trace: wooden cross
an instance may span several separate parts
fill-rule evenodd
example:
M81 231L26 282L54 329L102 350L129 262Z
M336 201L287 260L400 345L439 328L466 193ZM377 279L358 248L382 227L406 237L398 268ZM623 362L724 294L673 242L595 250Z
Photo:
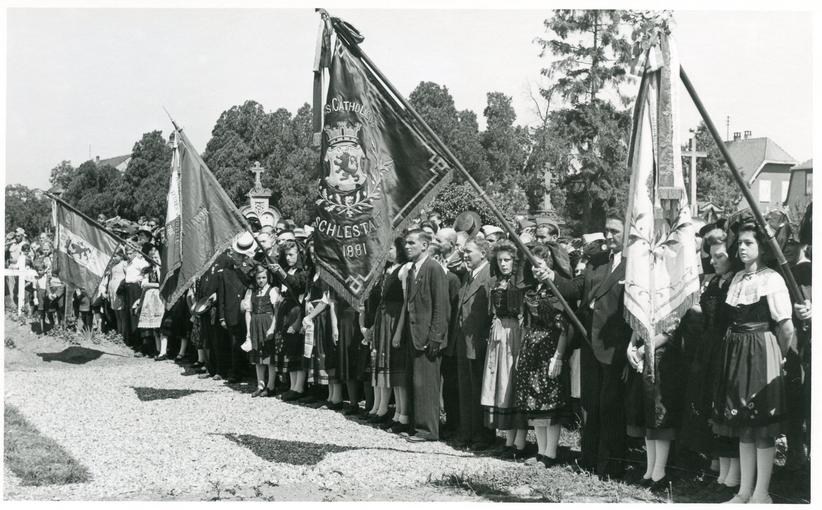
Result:
M37 273L30 269L16 269L10 268L4 270L4 276L17 277L18 281L17 282L18 298L17 303L18 307L17 314L19 318L22 313L22 311L25 299L25 286L26 280L33 280Z
M697 158L704 158L708 156L706 151L695 151L696 141L696 135L694 130L690 130L692 134L689 140L689 150L682 152L681 157L691 157L690 166L690 198L692 213L692 219L698 216L698 209L696 191L696 168Z
M255 161L254 166L249 170L255 174L255 189L262 189L261 178L261 174L267 170L260 165L259 161Z

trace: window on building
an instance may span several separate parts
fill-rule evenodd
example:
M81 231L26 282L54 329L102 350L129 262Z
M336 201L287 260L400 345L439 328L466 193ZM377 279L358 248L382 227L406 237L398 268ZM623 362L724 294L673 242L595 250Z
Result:
M771 181L766 179L762 179L759 183L759 202L771 202Z
M781 197L780 201L784 203L787 199L789 186L789 181L782 181L781 184Z
M809 195L808 196L812 195L812 177L813 175L811 171L807 171L809 172L806 172L806 184L805 195Z

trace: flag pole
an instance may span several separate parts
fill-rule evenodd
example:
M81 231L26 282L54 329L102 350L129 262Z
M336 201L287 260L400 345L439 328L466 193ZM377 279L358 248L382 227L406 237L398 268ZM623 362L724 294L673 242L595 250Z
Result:
M720 135L685 71L684 67L680 66L680 77L685 87L730 170L733 177L749 206L760 229L766 234L768 245L776 257L779 266L788 288L795 302L803 302L805 298L795 279L786 259L772 231L768 226L758 206L751 193L750 189L743 179Z
M58 197L46 191L42 192L50 198L54 200L81 217L120 243L124 244L135 250L147 261L154 266L160 266L156 262L142 253L142 248L138 246L134 243L126 239L121 238L99 223Z
M231 204L234 207L230 208L232 212L261 249L268 265L273 265L274 263L265 249L263 249L255 233L247 220L239 211L225 191L219 184L215 190L223 199L227 203ZM163 107L177 133L182 136L182 130L173 119L167 109ZM206 170L210 172L210 170L206 166ZM216 182L216 177L213 178Z
M478 194L507 232L512 240L528 259L532 265L536 265L536 259L528 248L519 238L513 228L485 191L467 171L449 149L424 120L362 50L359 45L346 39L344 34L335 28L336 35L346 41L346 46L366 63L374 74L376 74L397 99L422 127L435 143L450 159L466 180ZM570 320L582 335L586 342L589 342L586 330L567 302L560 293L551 279L545 281L550 290L562 305ZM324 18L330 16L325 9L316 9Z

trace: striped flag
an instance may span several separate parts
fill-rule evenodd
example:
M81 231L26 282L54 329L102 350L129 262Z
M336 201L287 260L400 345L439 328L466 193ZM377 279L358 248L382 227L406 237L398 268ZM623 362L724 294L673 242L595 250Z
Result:
M237 234L245 230L238 210L181 129L175 125L173 145L175 152L173 157L169 185L166 225L167 242L162 255L164 274L160 286L167 308L171 308L196 280L211 267L219 255L229 247Z
M52 271L65 283L82 289L93 298L108 265L120 242L88 220L59 202L55 202L54 215L56 232L55 241L55 251Z

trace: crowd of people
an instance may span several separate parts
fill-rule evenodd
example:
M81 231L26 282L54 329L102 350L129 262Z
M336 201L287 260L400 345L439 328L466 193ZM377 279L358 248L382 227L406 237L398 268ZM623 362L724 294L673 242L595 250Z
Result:
M84 325L117 330L136 355L185 364L185 374L235 384L254 378L252 398L276 397L285 402L338 411L413 441L447 440L455 447L485 452L538 467L567 463L605 478L624 479L660 492L669 489L668 463L672 446L698 453L716 474L711 480L720 501L767 503L778 435L787 434L789 470L807 466L810 443L810 301L793 302L762 231L748 214L702 226L697 235L703 272L700 304L653 342L653 357L624 320L623 215L611 210L600 232L580 239L563 238L557 225L546 222L519 234L533 257L528 259L501 228L491 225L459 232L434 214L396 236L380 279L364 306L353 308L318 277L310 226L300 228L288 220L239 234L231 245L168 312L159 291L160 264L158 232L143 224L136 235L140 251L128 249L115 257L92 301L80 290L73 299ZM31 298L44 323L62 320L63 295L48 270L51 246L45 237L35 250L19 229L7 245L8 259L14 263L31 251L38 276ZM806 295L810 296L811 246L808 228L791 242L792 272ZM581 420L581 456L572 460L567 450L558 448L561 428ZM644 441L647 468L626 474L626 449L633 437ZM552 282L589 332L586 338L578 333L550 287ZM784 218L769 215L774 229L784 231ZM532 429L537 445L525 440Z

